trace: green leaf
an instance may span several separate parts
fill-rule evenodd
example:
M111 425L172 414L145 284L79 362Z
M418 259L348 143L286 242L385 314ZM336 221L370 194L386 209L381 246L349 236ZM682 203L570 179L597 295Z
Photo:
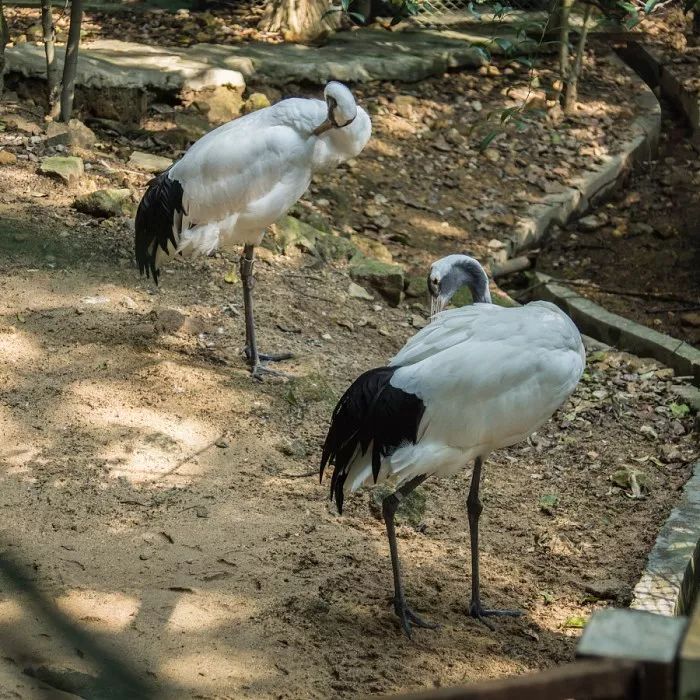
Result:
M586 624L586 619L582 616L578 615L574 615L567 618L564 623L564 628L573 628L580 629L584 628Z
M675 402L670 404L670 409L673 416L678 417L683 417L687 416L690 412L690 408L687 404L675 403Z
M365 16L360 13L354 12L347 12L348 16L349 16L357 21L361 24L364 24L366 20Z
M529 58L523 56L520 56L513 59L516 62L529 68L533 68L533 61Z
M515 107L507 108L502 111L500 118L501 123L504 123L509 120L517 113L521 110L520 105Z
M547 605L552 604L556 599L554 593L553 593L549 591L540 591L540 595L542 596L544 604Z
M477 146L477 150L482 151L486 149L496 137L500 132L500 130L494 130L489 133L481 140Z
M659 0L648 0L645 5L644 8L644 13L647 14L651 13L659 2Z
M494 39L494 43L501 48L502 51L507 54L508 52L512 51L514 47L513 42L508 39L501 37L497 37Z
M539 500L539 509L547 514L552 515L557 506L559 501L559 497L555 494L546 494L541 496Z

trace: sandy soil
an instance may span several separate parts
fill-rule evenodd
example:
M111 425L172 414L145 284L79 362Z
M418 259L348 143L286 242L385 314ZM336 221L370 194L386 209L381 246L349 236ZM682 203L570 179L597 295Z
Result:
M71 192L20 165L4 170L11 185L2 193L0 370L2 377L1 539L4 553L19 563L20 573L64 614L165 697L221 698L348 697L459 683L544 667L570 659L581 623L597 606L626 604L655 536L686 478L693 451L689 417L675 418L669 372L625 355L599 353L589 358L589 370L574 398L528 443L492 456L485 469L482 565L485 600L496 605L523 607L523 619L499 622L494 633L464 616L468 600L467 473L451 482L426 483L427 509L419 526L399 529L408 594L418 610L443 625L439 631L416 631L413 643L401 636L390 607L391 577L383 524L371 515L365 493L350 499L344 517L335 516L327 500L327 484L296 476L315 468L332 403L360 370L385 362L410 334L409 320L421 307L392 309L348 297L345 269L321 266L309 256L267 256L258 266L258 317L262 346L295 350L290 383L252 383L241 359L240 287L221 282L232 263L223 258L172 266L158 294L138 278L131 262L128 223L99 224L66 208ZM93 698L107 671L91 657L92 642L70 640L30 603L28 583L18 595L5 580L0 589L1 697L42 697L41 684L21 671L47 665L50 684ZM643 470L650 492L641 500L610 481L621 467ZM539 499L556 495L559 504L544 511Z

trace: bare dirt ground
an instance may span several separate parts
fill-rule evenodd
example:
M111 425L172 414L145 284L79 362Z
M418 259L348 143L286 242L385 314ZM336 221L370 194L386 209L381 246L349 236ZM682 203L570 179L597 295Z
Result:
M401 635L390 606L391 577L384 525L371 514L367 492L355 495L341 518L328 506L328 484L301 475L315 468L332 406L354 376L391 358L428 311L419 297L395 309L349 297L347 269L298 252L285 257L262 250L256 289L260 347L294 350L289 383L252 383L239 353L243 342L240 286L223 280L236 261L223 256L170 266L157 293L134 270L128 220L96 221L69 208L77 193L106 185L140 188L148 178L124 165L134 141L98 131L101 144L82 154L90 168L83 184L70 188L36 174L37 160L49 152L40 138L11 127L0 138L18 162L3 166L0 199L0 371L2 379L0 489L2 550L19 563L23 575L73 622L134 669L136 677L169 698L341 698L455 684L550 666L570 659L583 621L599 606L626 605L659 527L676 501L696 452L689 409L675 397L673 373L639 357L597 351L589 356L587 373L572 400L528 443L494 454L485 468L482 564L483 595L489 604L524 608L524 618L499 622L495 633L467 618L469 554L465 505L469 472L454 481L425 483L427 507L418 525L399 528L408 596L419 612L443 625L439 632L417 631L411 643ZM394 87L369 87L358 92L372 110L376 138L357 162L315 182L298 214L385 245L394 258L420 274L437 254L468 248L486 260L523 207L574 173L581 162L612 149L629 114L625 78L596 72L579 118L557 127L557 111L494 140L489 154L478 154L470 129L482 112L510 105L496 76L452 75L403 89L403 106ZM97 698L96 678L106 679L105 669L91 659L91 643L68 640L29 604L28 587L19 595L3 580L0 586L0 697L43 697L39 682L23 673L24 668L51 667L50 685ZM177 155L148 134L139 136L139 148ZM636 499L629 485L632 471L643 490ZM22 116L37 119L31 103L24 101Z
M241 360L240 288L220 282L231 263L222 258L172 266L158 294L138 278L130 260L131 237L127 223L99 224L68 209L72 192L21 165L4 168L0 347L2 380L2 549L21 563L21 571L66 614L167 697L348 697L459 683L549 666L570 659L582 620L600 605L625 605L657 532L685 480L694 451L689 418L674 400L671 374L650 362L615 353L596 353L575 396L531 442L494 455L488 463L484 488L483 582L486 601L501 606L522 606L526 616L489 630L464 616L468 601L466 496L468 477L426 484L427 509L418 528L402 526L400 541L409 596L418 610L442 624L439 632L417 631L413 643L402 637L390 611L390 570L383 525L370 514L366 493L350 498L345 516L334 515L327 501L327 484L294 476L314 468L332 405L354 375L389 358L409 335L414 308L392 309L349 298L344 268L320 267L309 257L268 256L258 267L258 316L262 347L290 347L299 358L289 364L291 383L252 383ZM90 660L90 647L71 644L4 581L0 593L3 691L6 697L42 697L38 682L21 673L24 668L45 665L60 671L50 681L87 697L100 668ZM632 497L619 470L640 470L648 491L641 500ZM88 675L67 677L65 668Z

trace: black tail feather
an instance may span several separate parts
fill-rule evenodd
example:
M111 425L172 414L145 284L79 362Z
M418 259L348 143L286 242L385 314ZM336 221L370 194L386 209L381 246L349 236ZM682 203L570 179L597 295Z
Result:
M418 429L425 407L421 399L391 385L390 381L397 368L393 367L382 367L365 372L351 385L335 407L323 449L320 467L321 480L327 465L331 464L335 466L331 482L331 496L341 514L344 500L344 485L349 473L349 469L359 448L363 456L372 445L372 473L376 483L382 460L405 442L416 443Z
M135 253L140 273L152 278L158 284L159 271L156 265L156 255L159 247L167 254L169 245L177 249L176 231L179 235L180 222L183 212L183 187L178 181L170 178L168 169L151 180L137 210L135 221Z

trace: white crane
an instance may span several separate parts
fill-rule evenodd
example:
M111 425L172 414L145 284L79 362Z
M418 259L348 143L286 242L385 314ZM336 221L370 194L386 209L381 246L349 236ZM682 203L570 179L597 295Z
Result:
M260 378L266 370L260 361L289 359L290 354L262 355L257 350L252 302L254 247L260 244L266 228L287 211L306 191L314 173L329 169L359 154L371 136L371 122L366 112L357 105L350 89L337 82L329 82L324 89L324 100L291 98L234 120L208 133L191 146L182 159L152 180L138 207L135 224L135 250L140 272L152 276L157 285L161 260L173 255L211 254L215 249L244 245L240 263L245 313L246 335L245 352L254 377Z
M580 334L568 316L551 303L537 301L515 309L491 305L487 276L478 261L465 255L451 255L432 264L428 284L435 314L431 323L412 337L387 366L370 370L359 377L344 394L334 410L322 454L320 473L330 464L335 466L331 482L331 496L341 513L344 497L364 485L388 482L397 489L383 500L383 512L390 548L394 582L394 608L408 637L413 626L436 627L413 612L404 598L393 518L401 499L430 476L450 477L474 463L467 503L471 547L472 593L469 614L483 621L489 615L518 615L518 611L484 609L481 604L479 582L478 524L482 506L478 496L482 465L491 451L519 442L543 424L575 389L585 366L585 354ZM470 287L475 304L441 312L454 293L463 285Z

